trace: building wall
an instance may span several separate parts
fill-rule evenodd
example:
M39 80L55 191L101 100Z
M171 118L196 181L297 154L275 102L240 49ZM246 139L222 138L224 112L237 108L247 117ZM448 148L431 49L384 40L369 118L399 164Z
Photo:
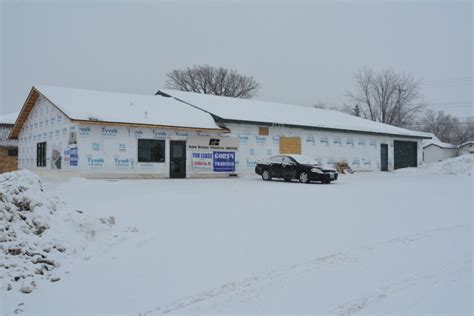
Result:
M174 129L137 128L126 126L86 125L73 122L69 119L45 98L39 97L19 135L19 146L18 161L20 169L28 169L42 175L74 176L97 177L101 178L112 177L143 177L164 178L169 176L170 141L195 139L197 137L208 142L211 137L229 138L228 134L214 133L201 133L193 131L182 131ZM138 163L138 142L140 138L147 139L163 139L165 143L165 163ZM204 150L186 149L186 165L187 177L224 177L236 172L215 172L212 168L193 168L193 153L211 153L215 151L236 152L235 149L228 150L218 146ZM41 142L46 142L46 167L37 167L37 144Z
M451 158L456 157L457 153L457 149L455 148L443 148L433 145L428 145L430 146L426 146L423 150L423 160L425 163L429 163L436 162Z
M19 143L18 152L18 165L19 169L27 169L35 171L39 173L48 172L67 171L73 173L77 171L77 167L69 165L69 151L71 146L69 144L69 133L73 130L74 126L68 118L46 99L40 96L24 124L18 138ZM42 142L47 142L46 155L46 167L37 167L36 158L37 144Z
M228 176L234 172L218 172L211 168L200 168L197 163L212 164L214 158L208 159L208 155L220 151L235 153L236 173L253 173L257 161L279 154L279 140L280 136L301 138L302 154L312 157L321 163L332 166L338 161L346 161L354 170L363 171L380 170L380 144L388 144L388 170L393 170L393 140L416 141L416 139L365 134L336 132L280 127L269 127L269 136L259 135L259 126L246 124L227 124L231 134L209 133L171 129L139 128L127 126L105 126L93 124L84 125L72 122L53 105L41 96L32 110L19 135L19 152L18 163L20 169L29 169L41 173L53 173L65 175L79 175L93 177L153 177L160 178L169 177L170 140L180 140L205 142L214 137L239 139L233 148L214 147L205 149L194 149L187 147L186 160L187 177ZM148 139L163 139L165 143L165 163L139 163L137 158L138 152L138 142L139 138ZM36 167L36 147L38 142L47 142L46 167ZM422 160L422 152L421 141L417 141L418 150L418 165ZM233 143L229 140L223 143Z
M469 153L474 153L474 145L471 143L467 144L464 144L466 145L460 147L459 150L459 155L461 155Z
M79 169L81 174L88 177L117 177L166 178L170 176L170 141L180 140L189 142L191 138L201 138L208 141L212 137L228 138L228 135L217 133L200 133L193 131L183 131L172 129L139 128L123 126L112 126L84 125L76 125L79 159ZM158 163L148 163L138 162L138 139L156 139L165 141L165 161ZM197 168L193 167L193 152L213 152L213 150L195 150L186 149L186 177L204 177L229 176L230 172L215 172L211 169Z
M295 136L301 138L302 154L309 156L324 164L332 166L339 161L346 161L355 171L375 171L381 169L381 161L380 144L388 144L388 169L393 171L394 163L394 140L415 141L418 149L417 154L418 166L422 161L422 151L421 140L410 138L382 136L365 134L334 132L282 127L269 127L269 136L259 136L259 126L246 124L225 124L231 131L231 135L239 138L240 146L236 162L239 173L253 173L257 161L279 154L279 136L291 137Z

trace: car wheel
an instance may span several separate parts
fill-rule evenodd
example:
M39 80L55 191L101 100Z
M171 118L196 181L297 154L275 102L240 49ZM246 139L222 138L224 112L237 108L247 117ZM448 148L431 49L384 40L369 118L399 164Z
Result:
M262 174L262 179L266 181L268 181L272 180L272 177L269 170L267 169L263 171Z
M330 184L331 181L329 180L323 180L322 183L325 184Z
M309 181L309 177L308 173L304 172L301 172L299 176L299 181L302 183L308 183Z

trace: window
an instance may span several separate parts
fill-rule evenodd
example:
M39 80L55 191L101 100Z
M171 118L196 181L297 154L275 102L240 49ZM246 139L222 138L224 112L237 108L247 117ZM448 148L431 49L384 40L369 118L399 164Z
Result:
M283 159L283 156L274 156L270 158L269 157L269 161L275 163L281 163Z
M282 161L284 164L290 164L294 163L292 159L288 157L284 157Z
M13 157L17 157L18 155L18 149L16 148L11 148L13 149L8 149L8 156Z
M267 127L259 127L259 135L264 136L268 136L269 134L269 128Z
M166 141L162 140L138 139L138 162L165 162L165 142Z
M46 167L46 142L42 142L37 144L37 167Z

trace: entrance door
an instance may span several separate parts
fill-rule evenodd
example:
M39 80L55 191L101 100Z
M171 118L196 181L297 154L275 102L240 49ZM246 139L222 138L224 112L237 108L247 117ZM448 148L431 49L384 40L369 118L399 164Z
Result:
M381 171L388 171L388 145L386 144L381 144Z
M186 178L186 141L170 141L170 178Z

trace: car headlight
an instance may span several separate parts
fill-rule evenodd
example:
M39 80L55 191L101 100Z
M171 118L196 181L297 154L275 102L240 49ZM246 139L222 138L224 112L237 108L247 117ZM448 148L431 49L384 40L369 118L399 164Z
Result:
M312 168L311 171L311 172L319 174L322 174L323 173L321 169L316 168Z

